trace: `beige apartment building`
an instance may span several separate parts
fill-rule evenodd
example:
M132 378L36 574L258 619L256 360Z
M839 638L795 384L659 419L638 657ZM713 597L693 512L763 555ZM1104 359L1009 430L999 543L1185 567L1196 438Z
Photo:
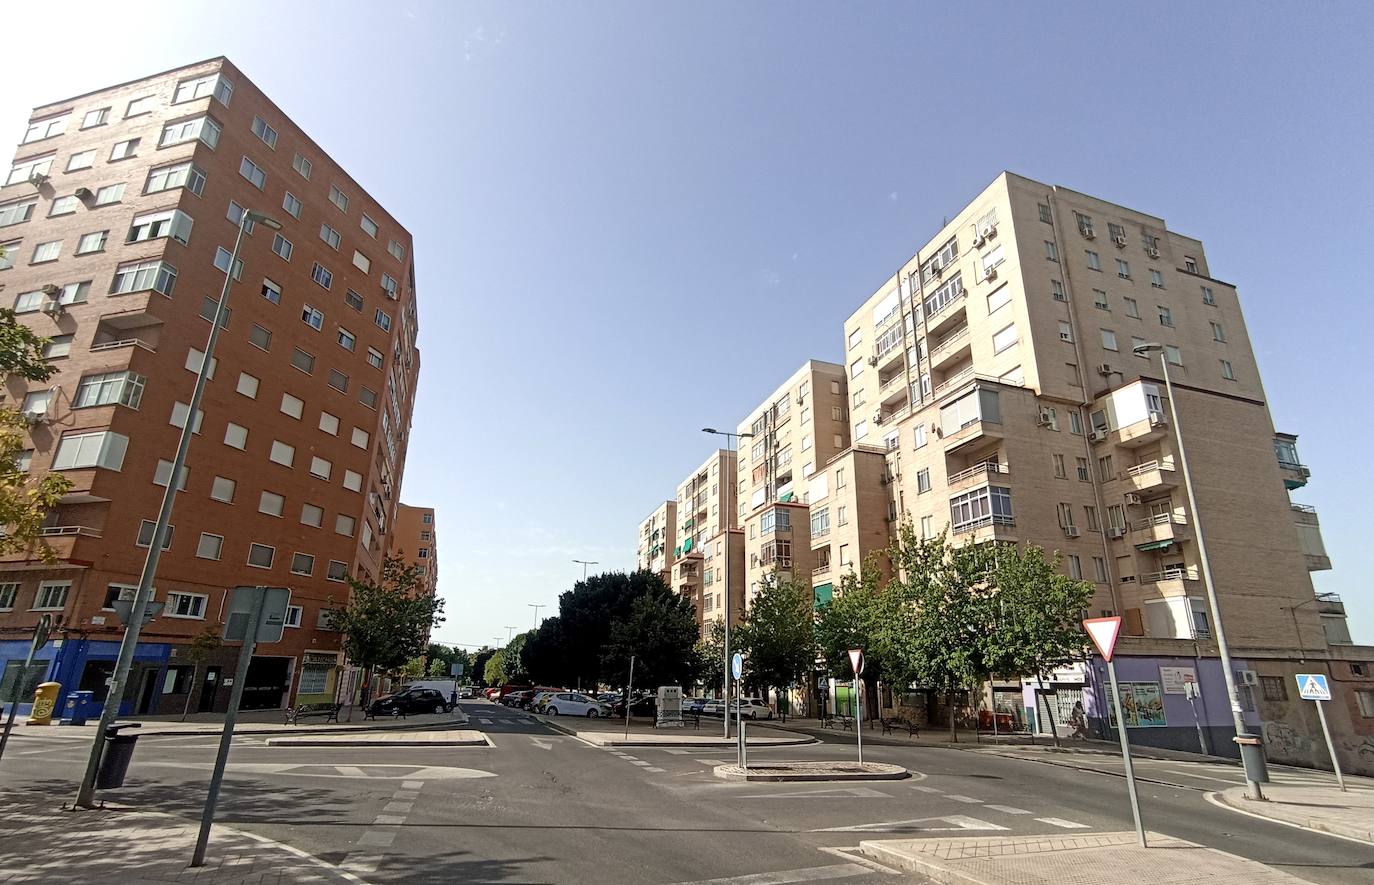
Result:
M433 595L437 592L438 566L437 537L434 508L413 506L402 503L397 506L394 522L389 537L388 555L399 558L406 566L415 565L420 577L423 592Z
M761 403L739 426L737 514L743 535L746 601L756 595L765 575L774 572L810 582L814 564L809 538L809 487L812 476L825 469L832 459L850 445L845 370L841 365L810 359Z
M743 546L737 527L734 505L736 498L736 452L718 449L678 485L676 504L678 542L672 552L674 560L670 585L680 595L693 601L697 611L698 627L703 634L707 622L723 618L726 610L727 555L729 559L730 620L733 625L739 620L743 599L741 589L744 585Z
M677 530L677 501L669 500L661 504L640 524L637 551L637 569L651 571L661 576L666 582L670 582L674 567Z
M853 457L883 451L887 470L869 470L858 504L894 520L909 519L925 537L948 531L954 542L1000 540L1035 544L1062 554L1065 571L1096 585L1091 613L1125 618L1118 668L1161 708L1160 720L1131 728L1132 738L1162 746L1197 747L1196 730L1181 685L1188 678L1202 684L1202 724L1216 752L1230 752L1230 721L1199 566L1196 525L1203 525L1247 719L1269 742L1271 758L1310 763L1323 757L1307 706L1297 703L1293 673L1321 669L1345 690L1335 708L1341 755L1355 765L1362 744L1374 744L1373 648L1350 645L1339 600L1315 597L1308 570L1330 568L1314 510L1289 498L1310 476L1297 455L1295 436L1275 433L1235 286L1212 275L1201 241L1169 230L1164 219L1005 172L956 215L849 317L843 328ZM1060 722L1080 697L1097 722L1105 708L1100 660L1056 674ZM1191 513L1184 490L1171 405L1179 412L1201 513ZM813 551L834 558L835 504L828 521L813 522ZM809 491L813 511L841 488L837 461ZM1160 359L1167 360L1176 402L1168 402ZM1134 346L1162 344L1163 354L1136 356Z

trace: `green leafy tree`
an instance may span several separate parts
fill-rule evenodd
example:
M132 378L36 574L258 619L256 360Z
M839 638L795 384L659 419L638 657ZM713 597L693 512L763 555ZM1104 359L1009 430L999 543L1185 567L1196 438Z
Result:
M400 669L400 674L407 682L422 679L425 674L425 665L423 657L418 656L406 662Z
M875 559L862 564L858 574L848 572L842 576L831 601L823 605L816 613L814 631L817 647L829 676L846 683L854 678L849 650L857 648L864 650L865 668L861 677L865 690L865 715L872 716L876 713L877 684L880 680L895 684L904 684L910 681L902 646L904 623L910 622L909 612L902 604L900 596L890 584L884 584Z
M721 693L726 670L726 665L724 657L725 640L725 627L723 619L716 619L706 625L705 638L698 640L694 647L697 677L700 683L706 688Z
M350 577L348 582L351 592L346 607L334 609L331 625L343 633L343 648L349 659L364 669L364 705L369 699L367 695L372 673L376 670L387 671L399 669L425 652L431 631L443 621L443 600L424 591L417 565L406 565L399 557L387 557L384 561L380 583L375 584Z
M569 671L564 650L564 640L561 620L557 615L543 619L538 629L528 634L521 651L521 660L531 680L539 684L554 685L567 683Z
M513 683L525 683L530 680L530 676L523 660L523 652L533 630L515 636L504 649L503 674L506 682Z
M185 646L178 650L181 658L190 661L193 666L193 673L181 719L184 723L188 715L193 700L196 696L195 687L199 685L199 669L223 644L219 635L213 628L207 627Z
M605 652L610 643L615 625L628 617L636 600L651 593L671 593L658 574L640 570L632 573L610 572L595 575L576 583L573 590L562 593L559 602L559 619L566 672L563 678L554 681L560 684L591 686L612 681L613 677L605 671Z
M645 686L670 685L690 685L694 681L696 661L692 651L698 634L693 604L670 590L657 577L642 594L633 599L627 612L613 620L598 672L612 685L628 685L631 658L635 656L634 677L637 684Z
M479 684L488 687L496 684L487 678L487 666L490 660L498 651L494 648L483 645L472 657L472 667L471 671L473 679Z
M488 686L496 686L504 683L504 652L498 649L487 659L484 670L484 680Z
M814 632L813 591L809 580L803 581L787 576L768 575L748 607L745 619L737 633L740 651L746 655L746 680L767 689L777 689L781 698L790 684L804 679L814 663L817 645Z

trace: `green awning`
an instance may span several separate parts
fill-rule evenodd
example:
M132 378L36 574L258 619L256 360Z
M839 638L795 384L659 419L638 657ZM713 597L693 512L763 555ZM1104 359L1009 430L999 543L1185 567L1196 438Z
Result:
M791 502L793 500L794 494L793 492L787 492L779 497L779 501L785 503Z
M833 598L833 583L826 583L814 587L814 600L813 607L817 609L830 603Z
M684 541L682 547L682 551L686 553L691 551L693 545L693 541L690 537Z
M1143 552L1147 551L1164 550L1170 547L1174 542L1173 538L1141 544L1137 544L1136 549Z

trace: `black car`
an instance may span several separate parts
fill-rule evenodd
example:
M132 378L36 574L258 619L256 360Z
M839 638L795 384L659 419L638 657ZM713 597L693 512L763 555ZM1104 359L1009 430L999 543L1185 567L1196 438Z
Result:
M649 695L633 699L630 708L630 716L635 717L656 717L656 697ZM623 700L612 701L612 715L618 717L625 716L625 705Z
M452 711L453 706L444 694L434 689L409 689L398 693L381 697L373 701L368 708L370 715L409 715L425 713L441 714Z

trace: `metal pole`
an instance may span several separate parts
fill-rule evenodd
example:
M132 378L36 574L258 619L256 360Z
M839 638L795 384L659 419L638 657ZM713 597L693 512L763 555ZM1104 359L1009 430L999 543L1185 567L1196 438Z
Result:
M1118 731L1128 789L1129 798L1136 831L1142 847L1148 847L1141 819L1135 777L1117 679L1113 662L1109 659L1107 664Z
M233 250L197 377L148 552L120 647L106 699L93 739L85 771L75 802L76 807L91 808L94 803L94 784L106 730L117 716L148 605L151 601L155 577L191 439L193 435L227 305L233 271L237 261L245 225L250 216L246 209L241 215Z
M625 701L626 714L625 727L625 738L628 739L628 733L630 720L631 706L631 697L635 657L633 654L630 659L629 682L626 690Z
M730 580L731 540L730 528L738 508L737 496L731 495L732 512L726 514L725 562L724 571L724 667L722 680L724 711L723 720L724 738L728 739L730 735L729 695L731 653L730 640L730 617L731 589ZM727 452L735 451L734 434L727 433ZM735 473L728 479L737 490L738 469L736 465L730 465Z
M742 687L737 679L736 689L737 705L737 728L740 763L741 768L747 773L747 747L746 734L744 722L742 715L742 703L738 702L743 698Z
M1187 694L1199 739L1201 751L1204 755L1210 755L1210 751L1206 740L1204 731L1201 725L1196 706L1196 702L1199 692L1199 687L1197 683L1185 683L1185 690Z
M254 588L254 596L236 669L235 681L227 711L197 838L190 864L191 868L203 866L209 836L231 744L236 718L255 646L266 593L265 588Z
M1342 792L1347 791L1338 759L1335 752L1324 711L1324 702L1317 700L1313 702L1316 706L1325 741L1339 787Z
M1215 585L1205 542L1200 511L1198 507L1185 449L1176 400L1169 375L1167 355L1161 349L1160 356L1166 392L1178 445L1178 454L1195 531L1200 561L1212 619L1212 628L1216 639L1237 738L1248 733L1244 720L1230 654L1221 616ZM1264 800L1259 779L1247 763L1246 754L1242 751L1241 755L1246 777L1246 797L1253 800ZM1261 746L1257 752L1264 752Z
M858 762L861 768L863 764L862 747L862 734L863 722L861 712L862 708L861 704L860 691L861 681L856 673L854 680L854 721L857 738L858 756Z
M23 693L23 689L33 658L39 647L47 642L48 627L44 625L51 624L51 615L43 614L40 618L39 623L35 630L35 635L25 659L23 668L19 672L14 687L13 698L7 714L3 732L0 736L0 759L3 756ZM42 644L37 640L43 639Z

